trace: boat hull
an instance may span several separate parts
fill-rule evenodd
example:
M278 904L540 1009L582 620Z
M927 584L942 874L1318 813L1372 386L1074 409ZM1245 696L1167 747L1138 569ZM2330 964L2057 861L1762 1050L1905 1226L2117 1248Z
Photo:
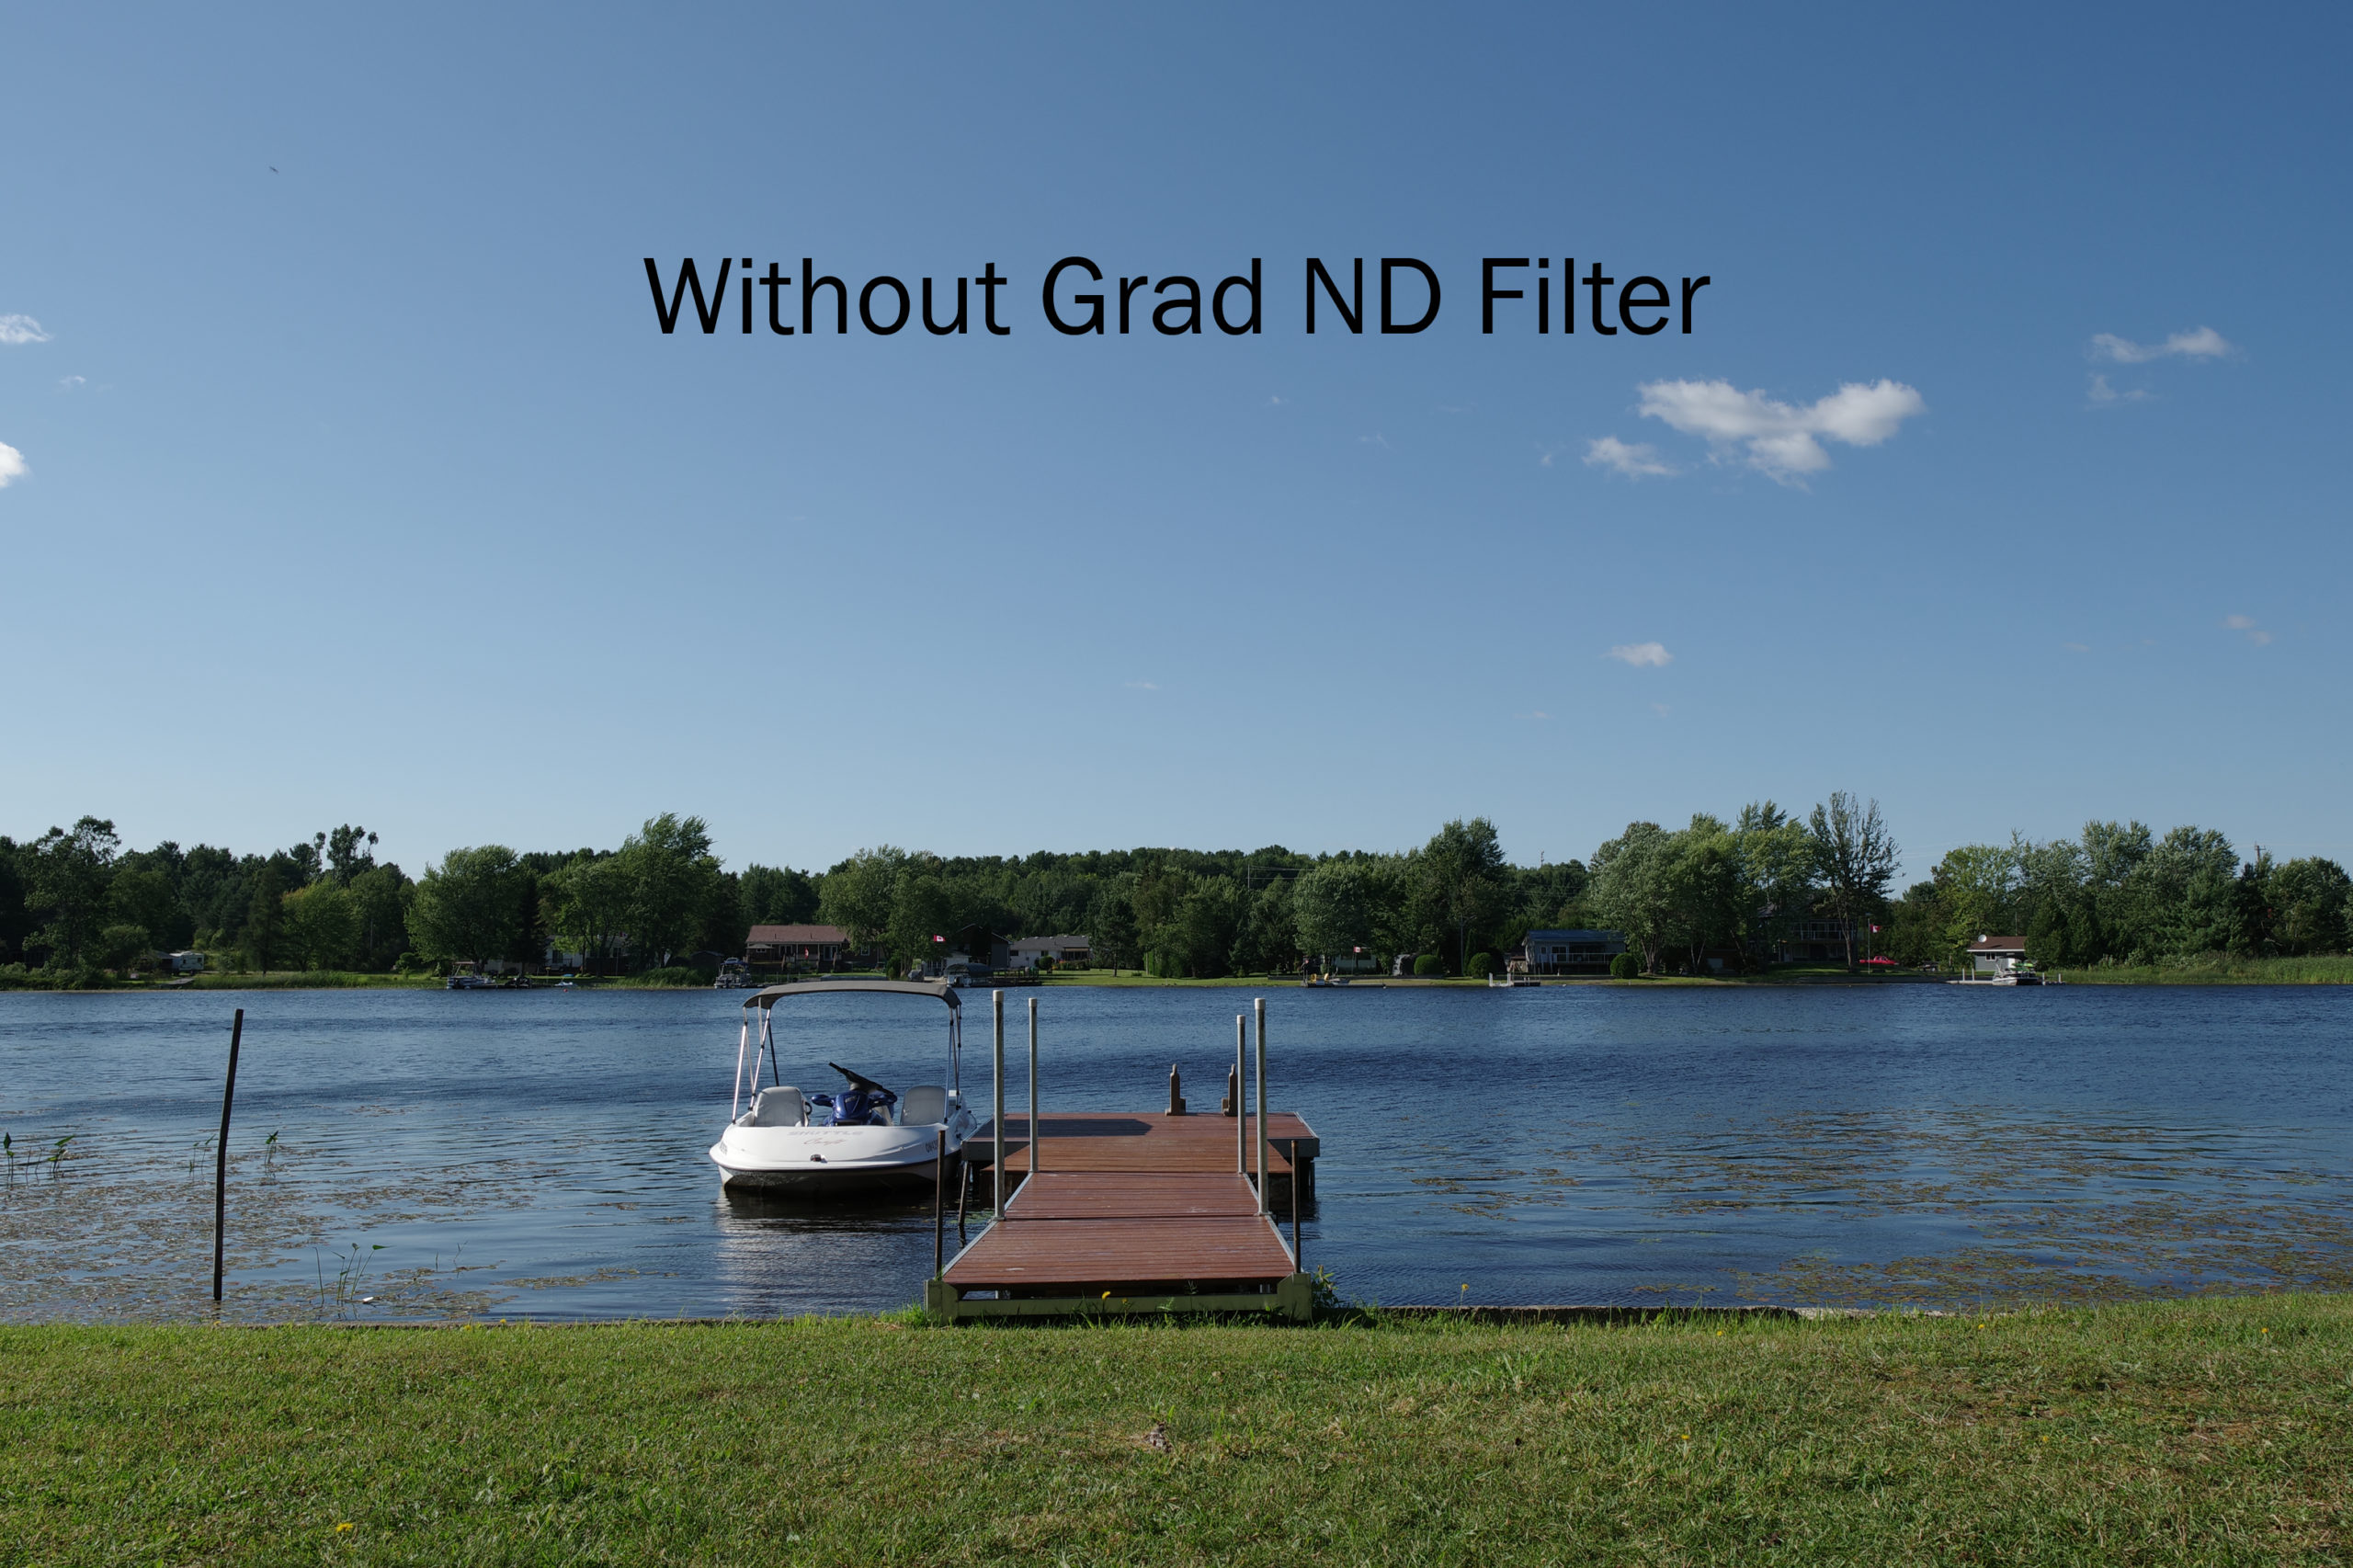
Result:
M730 1126L708 1153L722 1173L722 1184L729 1189L818 1196L928 1188L938 1181L938 1125L908 1127L754 1127ZM961 1146L961 1139L951 1135L948 1146L951 1154Z

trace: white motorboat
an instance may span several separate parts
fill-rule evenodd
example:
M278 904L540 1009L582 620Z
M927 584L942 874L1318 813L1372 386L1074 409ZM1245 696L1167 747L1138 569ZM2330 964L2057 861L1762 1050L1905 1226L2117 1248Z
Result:
M843 1196L928 1188L935 1184L940 1148L954 1156L975 1124L961 1093L961 996L949 983L864 980L782 983L763 988L745 1000L729 1125L708 1154L722 1168L725 1187L814 1196ZM892 1089L857 1072L828 1062L848 1084L835 1092L808 1092L783 1080L774 1017L776 1004L798 995L870 992L931 997L949 1006L949 1082Z

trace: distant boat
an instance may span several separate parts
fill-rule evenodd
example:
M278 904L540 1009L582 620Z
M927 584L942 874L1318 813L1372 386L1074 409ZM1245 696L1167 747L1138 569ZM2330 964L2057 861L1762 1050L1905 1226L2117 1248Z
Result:
M712 988L722 990L757 989L758 983L751 975L745 960L740 959L728 959L722 961Z
M445 990L477 990L496 988L496 983L487 976L471 971L462 971L450 975L445 982Z

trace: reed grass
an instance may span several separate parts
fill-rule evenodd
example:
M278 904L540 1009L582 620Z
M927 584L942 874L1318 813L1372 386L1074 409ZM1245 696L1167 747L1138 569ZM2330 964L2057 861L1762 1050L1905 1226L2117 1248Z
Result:
M1879 1316L1810 1322L1679 1319L1636 1328L1386 1322L1302 1329L1226 1326L920 1327L905 1318L718 1325L401 1330L0 1327L0 1563L2341 1563L2353 1539L2353 1297L2283 1296L1973 1317Z

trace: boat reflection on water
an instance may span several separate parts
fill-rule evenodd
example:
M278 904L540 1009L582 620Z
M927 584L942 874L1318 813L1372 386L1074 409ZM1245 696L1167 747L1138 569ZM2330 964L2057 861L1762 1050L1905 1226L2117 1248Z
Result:
M904 1281L906 1305L916 1304L932 1264L934 1219L932 1197L901 1192L821 1196L728 1187L713 1204L716 1275L727 1312L753 1317L874 1311L878 1283ZM946 1224L949 1256L958 1249L951 1185Z

